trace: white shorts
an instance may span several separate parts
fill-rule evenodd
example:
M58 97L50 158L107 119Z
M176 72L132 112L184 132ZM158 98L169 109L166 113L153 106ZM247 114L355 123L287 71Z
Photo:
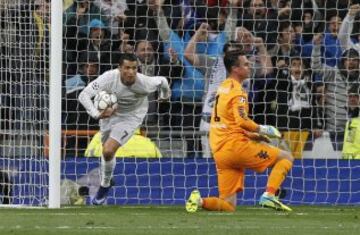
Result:
M202 135L201 137L202 155L203 158L208 158L212 157L212 155L209 143L208 135ZM202 131L209 132L210 126L210 124L202 119L200 123L200 125L199 130Z
M114 117L113 120L107 120L100 126L101 136L101 140L103 144L104 144L106 140L110 137L115 140L122 146L132 137L136 129L139 128L142 123L142 120L137 118L121 117Z

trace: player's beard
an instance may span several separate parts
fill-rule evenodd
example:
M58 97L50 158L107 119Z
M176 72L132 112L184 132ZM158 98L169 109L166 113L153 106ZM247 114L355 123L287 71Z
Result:
M126 80L122 78L121 79L122 83L126 86L130 86L134 84L135 83L135 79L137 78L134 78L130 80L131 79Z

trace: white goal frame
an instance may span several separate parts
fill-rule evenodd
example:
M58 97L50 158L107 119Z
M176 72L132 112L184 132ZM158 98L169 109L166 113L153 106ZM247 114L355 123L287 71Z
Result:
M51 23L50 46L50 84L49 95L50 99L49 106L49 199L48 208L60 208L60 179L61 157L61 107L59 109L59 103L61 105L61 96L62 52L62 41L63 15L62 11L63 5L62 1L53 1L51 3Z

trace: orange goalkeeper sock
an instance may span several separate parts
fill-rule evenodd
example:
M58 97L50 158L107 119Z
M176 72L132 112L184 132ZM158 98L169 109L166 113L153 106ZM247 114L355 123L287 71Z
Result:
M202 208L212 211L219 211L234 212L235 210L235 208L231 203L219 198L215 197L207 197L209 198L204 198L203 201Z
M292 167L293 163L290 161L286 159L282 159L275 164L270 174L267 185L266 192L272 195L274 195L276 191L277 191L284 180L288 172Z

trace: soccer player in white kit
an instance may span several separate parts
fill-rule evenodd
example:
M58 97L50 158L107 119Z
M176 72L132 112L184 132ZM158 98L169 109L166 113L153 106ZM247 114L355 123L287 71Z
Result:
M141 125L148 110L148 100L147 96L152 92L159 91L159 99L168 99L170 95L170 90L167 78L159 76L151 77L137 73L138 65L137 57L133 54L123 54L119 61L119 68L107 71L92 82L80 93L78 99L92 117L96 119L100 119L99 123L102 138L103 150L101 161L101 185L96 195L91 202L95 205L100 205L104 203L111 186L110 182L112 178L116 163L114 155L118 148L124 145L131 137L136 129ZM117 95L117 107L113 108L108 108L102 112L96 109L91 98L101 91L105 91Z

